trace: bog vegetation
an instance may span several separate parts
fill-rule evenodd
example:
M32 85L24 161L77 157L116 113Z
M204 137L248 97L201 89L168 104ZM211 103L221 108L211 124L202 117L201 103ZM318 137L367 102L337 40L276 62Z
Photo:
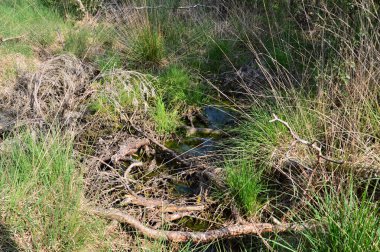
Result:
M150 0L2 0L0 7L0 251L326 251L380 251L379 181L380 171L380 4L370 0L329 1L244 0L240 1Z

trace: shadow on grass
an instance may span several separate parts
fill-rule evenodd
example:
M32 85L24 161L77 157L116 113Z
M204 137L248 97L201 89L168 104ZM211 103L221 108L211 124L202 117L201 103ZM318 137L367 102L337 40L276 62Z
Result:
M20 251L17 246L10 233L6 227L0 221L0 251L9 252L16 252Z

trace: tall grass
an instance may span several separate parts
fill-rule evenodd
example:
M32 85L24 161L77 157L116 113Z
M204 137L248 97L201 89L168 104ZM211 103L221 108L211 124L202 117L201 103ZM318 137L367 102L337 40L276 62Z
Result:
M248 44L256 58L259 68L265 77L266 88L264 92L248 91L247 96L251 98L254 113L248 115L248 122L241 127L237 145L248 159L263 161L271 168L281 167L282 162L291 156L303 167L311 167L322 181L324 171L332 172L337 182L340 172L354 171L355 176L365 176L363 170L380 171L379 142L379 102L380 86L378 82L380 75L379 59L380 55L379 46L380 36L375 27L379 22L378 4L371 1L357 0L350 2L350 6L340 2L335 4L329 1L320 1L320 5L303 6L305 11L312 9L318 17L310 20L303 39L298 41L305 46L292 47L278 36L278 29L282 29L281 20L270 19L269 27L271 39L271 46L262 41ZM315 205L311 207L315 219L323 226L320 232L307 231L305 235L307 242L304 251L379 251L379 217L376 204L372 198L363 198L355 195L355 188L345 186L338 191L333 190L316 193ZM270 125L268 117L260 121L260 108L277 114L288 123L300 137L309 141L315 141L322 149L323 154L331 158L345 160L343 165L332 165L328 162L317 162L315 153L302 149L300 144L293 145L294 140L288 131L278 124ZM286 57L279 56L272 48L288 48ZM300 69L295 58L304 64Z
M309 230L303 232L305 240L305 250L312 251L380 251L380 219L378 209L378 204L373 202L373 198L365 192L363 196L358 196L355 191L355 187L351 181L345 190L337 191L326 187L323 191L325 196L316 195L314 205L311 207L314 220L321 225L320 229L314 232Z
M20 133L13 137L6 140L2 145L2 151L0 157L0 184L1 202L0 209L2 221L10 227L12 232L20 239L20 247L34 251L72 251L89 247L98 239L102 229L102 223L88 216L81 210L83 201L83 182L80 171L76 169L71 140L54 133L43 134L39 132L26 131Z
M344 5L335 5L327 1L322 1L319 6L306 6L317 13L318 19L309 24L314 30L313 37L304 36L298 43L302 46L290 47L285 40L277 37L279 30L287 26L281 26L281 20L274 20L270 19L269 28L272 41L270 45L266 45L264 40L253 45L253 39L248 45L257 57L255 61L265 77L263 85L265 91L247 90L247 96L251 98L253 110L262 109L278 113L282 119L286 120L302 138L312 141L317 141L318 145L322 147L324 155L337 159L344 159L346 164L340 167L351 169L363 167L380 168L379 157L376 153L379 148L379 109L378 95L380 91L377 81L380 76L379 59L379 34L374 32L374 24L380 21L377 11L377 5L364 0L356 0L352 2L355 12L345 12ZM289 60L296 65L286 66L270 50L277 47L289 48L294 49L286 52L288 57L295 57L305 65L301 68L297 67L295 60ZM290 136L283 141L268 143L275 150L287 144L289 148L293 140ZM253 125L257 124L257 112L247 120ZM244 147L246 136L252 134L248 132L241 135ZM261 126L269 131L272 127L268 122ZM305 153L301 152L298 156L301 160L305 158ZM266 157L274 157L273 153L267 153ZM308 161L307 165L314 165Z

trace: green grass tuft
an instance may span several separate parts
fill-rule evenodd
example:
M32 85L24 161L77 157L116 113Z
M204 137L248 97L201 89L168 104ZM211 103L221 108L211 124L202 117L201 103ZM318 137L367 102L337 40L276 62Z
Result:
M71 141L54 133L44 134L27 131L6 141L3 145L4 149L0 156L0 192L2 196L0 208L2 221L9 226L16 235L25 239L26 243L21 245L27 250L36 251L72 251L87 247L96 238L94 234L100 231L102 224L88 216L81 211L81 202L83 195L83 180L81 174L76 170Z
M86 57L91 46L91 36L93 35L91 31L87 29L80 29L76 31L70 31L65 42L64 48L63 48L65 52L69 52L73 54L82 59Z
M235 196L235 198L248 215L253 215L257 213L261 208L263 203L262 194L265 190L264 181L262 175L263 175L263 171L262 167L258 166L251 161L244 158L234 160L230 160L225 162L225 167L227 175L227 183L232 192Z
M316 205L312 207L312 211L315 216L316 222L321 224L321 230L314 232L308 230L303 233L306 240L306 251L380 251L380 219L378 211L378 204L365 195L360 197L355 194L355 189L351 183L346 190L339 192L326 190L326 194L324 197L316 196Z
M132 38L130 50L130 57L140 64L150 64L157 65L161 64L166 54L165 49L164 38L161 33L159 29L152 28L151 26L147 26L138 31L136 35Z
M179 119L180 119L177 111L176 110L168 111L161 97L156 100L156 104L152 112L152 119L154 120L156 127L156 131L161 134L167 134L174 133L179 124Z
M162 94L164 98L169 104L186 105L198 105L203 104L206 98L207 92L200 84L199 81L192 77L191 77L190 73L183 68L175 65L172 65L166 69L159 79L159 87Z

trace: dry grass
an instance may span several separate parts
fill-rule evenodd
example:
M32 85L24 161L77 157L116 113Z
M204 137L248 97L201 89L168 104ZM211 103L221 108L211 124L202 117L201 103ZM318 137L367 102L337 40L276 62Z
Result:
M315 41L311 41L316 52L300 53L304 57L303 62L310 62L300 74L291 72L275 59L268 56L261 57L256 46L250 45L254 53L258 56L257 60L258 66L267 78L267 95L265 99L260 98L253 92L248 93L254 102L266 100L276 103L271 112L277 112L296 129L301 136L312 141L316 140L327 156L345 160L344 167L349 169L363 167L374 169L380 169L379 158L376 151L379 147L379 89L378 81L380 73L378 60L380 53L378 45L380 36L372 31L376 30L374 26L379 20L375 6L364 1L356 2L357 9L351 17L338 8L333 12L323 4L317 10L321 18L315 23ZM274 69L268 69L267 64L268 57L275 65ZM298 155L300 159L308 159L301 151ZM361 38L356 37L359 29ZM364 20L365 16L369 16L368 20ZM287 143L290 147L292 139ZM313 164L307 161L307 165ZM314 55L312 59L309 55Z

